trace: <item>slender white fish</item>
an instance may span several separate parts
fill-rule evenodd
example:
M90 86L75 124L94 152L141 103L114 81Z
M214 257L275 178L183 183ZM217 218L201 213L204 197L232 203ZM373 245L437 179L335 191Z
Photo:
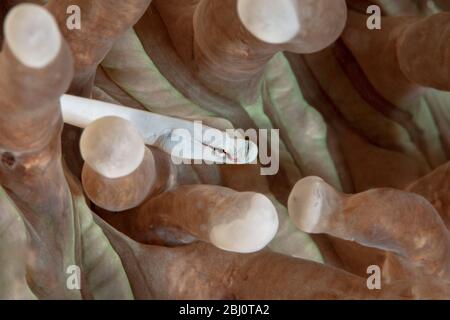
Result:
M202 125L198 122L190 121L171 117L91 99L68 95L62 95L61 104L64 122L85 129L92 121L108 116L115 116L123 118L131 122L140 132L146 144L154 146L173 156L183 159L202 160L209 161L219 164L239 164L252 163L257 159L258 151L256 144L249 140L245 140L214 128Z

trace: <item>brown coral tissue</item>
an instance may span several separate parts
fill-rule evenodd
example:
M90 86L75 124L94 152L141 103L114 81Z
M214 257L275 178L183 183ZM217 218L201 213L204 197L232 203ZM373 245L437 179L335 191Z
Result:
M4 1L0 1L1 32L0 73L0 299L177 300L409 300L450 299L450 16L448 1L428 0L64 0Z

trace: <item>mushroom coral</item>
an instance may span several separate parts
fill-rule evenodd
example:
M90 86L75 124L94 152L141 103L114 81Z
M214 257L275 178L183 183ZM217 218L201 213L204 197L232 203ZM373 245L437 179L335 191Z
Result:
M0 73L0 299L450 299L450 106L447 31L448 16L445 1L398 1L314 0L263 0L146 0L124 1L53 0L47 1L2 1L0 11L3 26ZM379 291L367 288L367 269L375 264L381 268L383 285ZM367 30L367 5L381 6L381 30ZM66 25L69 5L81 9L81 29L70 30ZM73 265L80 269L79 288L73 291L67 284L67 270ZM174 139L191 151L175 157ZM279 171L272 175L261 175L275 161ZM197 122L205 123L198 133Z

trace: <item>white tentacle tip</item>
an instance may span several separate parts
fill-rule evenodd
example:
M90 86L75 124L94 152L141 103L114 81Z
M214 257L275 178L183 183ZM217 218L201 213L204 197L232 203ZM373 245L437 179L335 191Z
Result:
M119 117L111 116L107 116L99 119L91 123L84 131L80 140L80 149L83 159L88 163L90 167L101 175L107 178L114 179L126 176L135 171L143 161L145 152L145 143L140 133L129 121Z
M238 0L237 7L239 17L245 28L257 38L265 42L273 44L279 44L288 42L294 38L300 31L301 26L297 10L297 4L295 0Z
M295 225L301 230L308 233L315 233L322 216L324 208L324 203L327 197L325 194L327 186L324 180L318 177L310 176L312 177L307 177L299 181L294 187L288 199L288 211Z
M215 225L210 232L210 241L217 247L227 251L243 253L250 253L260 251L271 242L277 233L279 224L278 217L276 210L272 203L268 198L261 194L254 194L249 201L250 207L240 218L232 220L226 223Z
M36 69L41 69L52 63L59 53L62 45L62 38L56 21L49 11L42 6L26 3L15 6L8 14L5 21L4 28L5 39L9 48L15 57L25 66Z

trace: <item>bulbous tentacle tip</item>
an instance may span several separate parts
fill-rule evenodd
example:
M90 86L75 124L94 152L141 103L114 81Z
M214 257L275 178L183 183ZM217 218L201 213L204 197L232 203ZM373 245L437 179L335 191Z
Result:
M145 143L140 133L129 121L119 117L111 116L107 116L99 119L91 123L84 131L80 140L80 149L82 157L94 171L107 178L112 179L120 178L128 175L135 171L143 161L145 152Z
M10 50L17 60L25 66L34 69L41 69L52 63L57 57L60 52L62 45L62 38L56 21L49 11L43 7L38 5L28 3L24 3L16 6L9 12L5 20L4 28L5 40Z
M240 193L237 202L233 207L241 211L241 214L237 215L231 219L226 219L224 222L218 223L211 228L210 235L210 240L212 244L221 249L232 252L247 253L257 252L267 246L274 238L278 230L279 222L277 212L271 201L262 194L258 194Z
M290 0L280 0L276 1L270 0L238 0L237 5L238 15L241 21L248 31L261 40L268 43L277 44L285 43L293 39L300 31L301 25L299 17L296 13L296 1Z
M319 51L327 47L337 40L342 33L345 27L347 19L347 8L345 0L319 0L315 1L299 0L280 0L276 1L268 0L237 0L237 12L242 24L253 36L266 43L278 45L286 44L289 51L300 53L311 53Z
M311 176L300 180L294 187L288 199L288 212L295 225L301 230L308 233L320 233L322 224L328 215L332 213L334 208L338 205L340 196L337 192L322 179L318 177Z

